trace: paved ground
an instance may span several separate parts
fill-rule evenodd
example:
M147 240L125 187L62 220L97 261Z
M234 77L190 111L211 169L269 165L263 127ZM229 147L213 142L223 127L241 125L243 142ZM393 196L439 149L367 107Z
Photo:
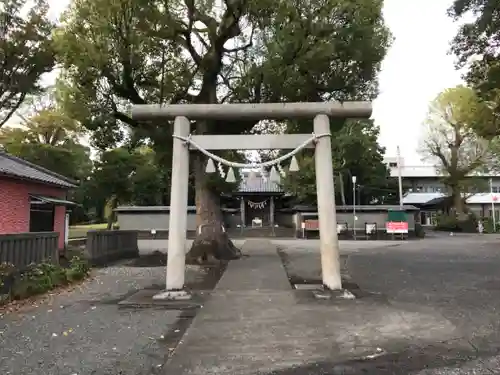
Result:
M375 331L389 332L394 329L395 337L390 340L379 339L378 344L389 353L368 361L336 361L326 356L317 363L303 365L300 369L279 371L275 374L355 374L364 372L378 374L499 374L500 362L500 314L500 239L496 236L456 235L437 235L423 241L410 241L403 243L375 243L356 248L355 243L344 244L342 253L347 254L347 267L351 280L358 284L362 291L376 293L389 304L385 316L378 317L373 312L367 313L367 323L359 321L356 329L363 331L374 324L379 324ZM291 245L284 241L276 241L277 245L286 249L289 272L298 277L315 279L320 275L318 255L312 242L302 247L297 242ZM355 321L356 309L352 309L352 316Z
M54 375L105 375L135 375L158 374L168 352L164 337L177 321L180 312L149 309L127 310L119 309L116 302L136 290L158 284L163 284L165 277L165 267L132 267L118 266L94 271L95 277L73 291L58 295L23 314L11 313L0 317L0 374L5 375L49 374ZM189 268L187 272L187 280L194 280L200 276L195 268Z
M499 368L497 349L500 343L497 311L500 306L500 277L496 271L500 265L500 253L493 237L440 236L426 241L397 243L391 242L362 243L342 242L341 246L352 280L359 283L363 297L354 301L316 301L309 292L291 290L279 259L267 245L253 241L245 243L244 251L250 254L249 258L231 264L218 285L211 299L195 319L163 374L216 374L316 375L353 374L492 374ZM273 241L285 250L288 261L287 268L298 277L315 279L319 274L319 257L315 241L281 241Z
M164 267L113 267L96 271L96 278L74 291L57 296L26 313L0 316L0 374L108 375L151 374L176 375L190 374L273 375L396 374L428 375L495 374L499 369L500 326L500 239L495 236L436 236L423 241L393 242L340 242L346 271L366 296L354 301L316 301L309 292L292 290L280 259L270 243L248 241L244 249L250 256L231 263L210 299L197 315L171 360L166 363L171 344L163 338L177 328L179 312L152 309L122 310L115 303L135 290L164 282ZM288 271L298 277L314 279L319 277L318 241L277 240L273 243L285 251ZM144 253L165 248L157 243L141 244ZM190 267L187 278L192 281L199 277L199 273Z

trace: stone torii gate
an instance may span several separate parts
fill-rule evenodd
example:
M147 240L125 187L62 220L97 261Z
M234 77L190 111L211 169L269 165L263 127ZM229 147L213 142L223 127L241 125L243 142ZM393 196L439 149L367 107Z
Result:
M175 220L170 220L169 226L168 255L166 281L166 291L156 295L154 299L185 299L191 296L184 290L185 274L185 248L187 224L189 161L189 149L197 149L216 160L215 156L206 150L242 150L295 149L291 153L270 162L259 164L259 166L272 166L292 156L305 147L316 146L315 161L322 275L322 280L325 287L331 290L338 290L342 288L340 271L334 184L329 117L344 118L370 118L372 111L371 102L313 102L307 103L224 104L136 105L132 107L132 116L135 120L174 119L172 174L170 213ZM190 135L190 120L280 120L294 118L314 118L313 134L253 135ZM255 167L256 164L231 163L219 158L217 159L231 167Z

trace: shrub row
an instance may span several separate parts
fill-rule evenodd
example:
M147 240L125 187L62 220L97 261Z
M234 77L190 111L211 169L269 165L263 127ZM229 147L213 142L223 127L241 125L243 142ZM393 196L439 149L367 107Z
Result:
M70 260L68 267L64 267L50 263L31 264L24 270L17 270L12 264L4 263L0 264L0 305L7 303L13 300L20 300L44 293L58 287L67 285L81 280L90 274L90 268L87 261L76 256Z
M471 214L467 218L459 220L456 216L452 215L439 215L437 218L437 225L435 226L435 230L440 231L458 232L469 233L473 233L477 232L477 218Z

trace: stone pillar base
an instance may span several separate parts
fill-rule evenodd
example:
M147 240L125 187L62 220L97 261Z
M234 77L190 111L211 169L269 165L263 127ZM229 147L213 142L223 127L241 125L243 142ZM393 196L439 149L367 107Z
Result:
M153 300L174 300L172 301L179 300L189 300L193 297L192 296L191 294L183 290L167 290L165 291L157 294L153 296Z

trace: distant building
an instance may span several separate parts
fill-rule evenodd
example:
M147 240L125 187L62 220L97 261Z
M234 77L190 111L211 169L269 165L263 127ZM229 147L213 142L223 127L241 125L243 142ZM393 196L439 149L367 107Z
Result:
M414 166L405 164L404 158L401 158L401 174L404 188L403 204L416 206L421 209L421 222L425 225L434 225L436 216L440 209L440 204L450 195L442 181L443 175L437 172L437 167L424 165ZM468 208L478 216L483 217L492 217L492 203L498 203L498 207L495 205L495 215L498 220L500 217L500 175L492 174L478 174L471 176L476 179L484 179L484 191L479 191L466 199ZM384 160L390 170L391 177L398 178L397 157L386 157ZM490 179L492 180L493 194L490 193L489 183Z
M34 164L0 151L0 234L14 234L30 232L59 232L59 248L64 248L67 237L69 220L67 207L75 205L66 198L69 189L76 187L75 182L65 177Z

